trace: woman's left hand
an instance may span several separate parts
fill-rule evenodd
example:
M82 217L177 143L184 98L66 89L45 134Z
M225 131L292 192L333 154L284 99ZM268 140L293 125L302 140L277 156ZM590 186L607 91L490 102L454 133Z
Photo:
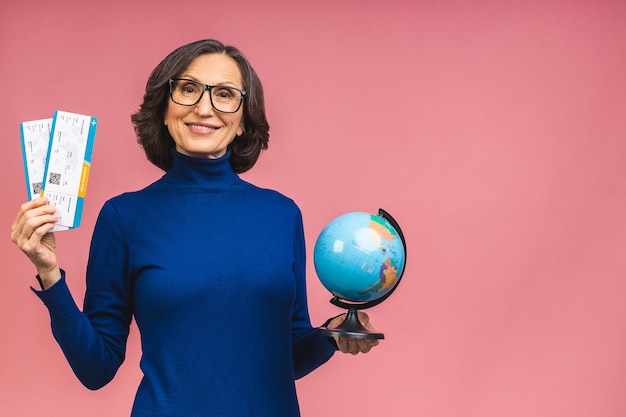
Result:
M379 344L379 340L377 339L351 338L341 337L334 337L338 347L341 352L356 355L359 353L366 353ZM369 320L369 316L364 312L358 310L358 319L365 328L370 331L376 331ZM341 324L346 318L346 313L335 318L328 323L328 328L335 328Z

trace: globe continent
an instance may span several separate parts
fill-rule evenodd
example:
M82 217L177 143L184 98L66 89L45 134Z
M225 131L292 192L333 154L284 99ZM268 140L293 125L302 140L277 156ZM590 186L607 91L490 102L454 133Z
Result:
M393 289L402 273L405 259L405 249L398 233L384 217L378 215L362 212L352 212L337 217L324 228L317 239L314 250L314 267L321 282L335 297L354 302L364 302L376 300Z

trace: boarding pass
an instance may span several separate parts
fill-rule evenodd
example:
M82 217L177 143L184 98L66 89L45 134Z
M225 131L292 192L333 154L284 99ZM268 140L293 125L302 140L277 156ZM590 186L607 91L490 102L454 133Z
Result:
M20 127L27 189L29 200L44 195L56 207L59 220L53 231L67 230L78 227L81 221L88 179L90 171L93 148L98 121L96 117L56 110L52 118L22 122Z

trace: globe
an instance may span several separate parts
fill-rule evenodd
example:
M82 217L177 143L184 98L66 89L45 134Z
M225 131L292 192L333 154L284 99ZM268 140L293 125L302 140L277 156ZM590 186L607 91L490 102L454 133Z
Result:
M382 216L364 212L351 212L340 216L331 221L321 232L316 242L314 250L314 266L317 274L324 287L336 297L355 302L371 301L382 297L394 287L404 267L405 252L403 242L395 228Z
M385 300L397 286L404 271L405 261L405 244L404 237L396 221L384 210L380 209L378 214L363 212L352 212L341 215L330 222L322 231L316 241L314 249L314 267L321 283L335 297L330 301L335 305L350 309L351 320L356 320L356 310L371 307ZM341 333L350 337L362 337L353 333L359 333L359 329L352 329L347 333ZM382 338L381 334L372 337Z

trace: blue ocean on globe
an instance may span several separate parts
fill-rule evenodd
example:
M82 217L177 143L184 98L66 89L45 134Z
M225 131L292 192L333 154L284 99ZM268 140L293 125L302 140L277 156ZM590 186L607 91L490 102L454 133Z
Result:
M321 283L335 296L344 300L355 302L373 301L383 296L395 287L404 267L405 259L405 249L399 234L385 218L379 215L363 212L352 212L341 215L330 222L321 232L316 242L314 250L314 266Z

